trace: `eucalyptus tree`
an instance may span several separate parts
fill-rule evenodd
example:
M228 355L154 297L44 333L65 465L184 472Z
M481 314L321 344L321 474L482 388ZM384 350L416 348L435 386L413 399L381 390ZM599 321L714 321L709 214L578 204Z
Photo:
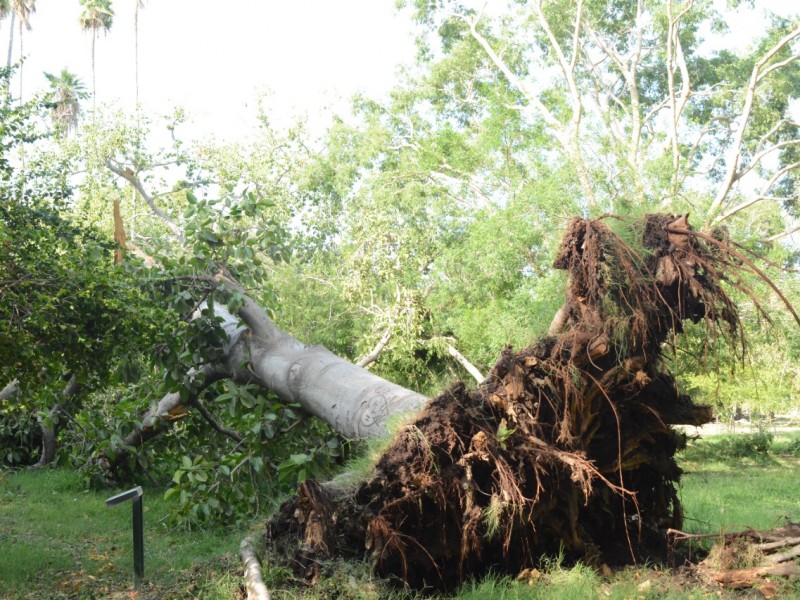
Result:
M66 135L77 126L80 113L80 102L88 97L85 86L78 76L64 68L59 74L43 73L50 86L50 96L49 100L52 105L51 115L57 130L61 131Z
M110 0L80 0L80 3L83 8L79 21L81 26L84 31L90 31L92 35L91 51L92 73L92 85L93 105L96 109L96 81L95 58L95 51L97 35L101 30L107 32L112 27L114 14Z
M711 50L702 37L726 26L708 2L664 2L534 1L498 3L477 10L466 2L414 2L415 17L428 33L421 38L422 55L432 73L437 73L440 109L467 122L483 122L492 90L504 90L506 107L517 112L526 130L540 137L539 151L551 165L568 163L588 214L627 209L633 205L698 210L707 221L722 224L748 205L794 203L791 181L798 164L793 158L799 136L790 108L799 71L797 46L800 33L797 17L773 15L749 51ZM762 187L755 195L747 192L756 184Z

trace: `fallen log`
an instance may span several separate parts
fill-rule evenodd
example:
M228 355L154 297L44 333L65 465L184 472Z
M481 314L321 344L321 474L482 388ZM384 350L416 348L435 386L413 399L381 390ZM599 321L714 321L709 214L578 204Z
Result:
M758 581L767 576L786 577L795 577L800 576L800 566L793 563L789 563L739 569L728 570L711 573L710 576L714 581L726 587L735 588L746 588L753 587Z
M765 577L775 577L792 578L800 577L800 565L793 561L800 555L800 524L790 523L785 526L766 531L747 530L739 532L731 532L716 534L690 534L680 531L673 531L669 534L674 543L700 539L717 539L718 543L712 547L706 558L696 565L696 570L701 578L727 588L741 589L754 587L763 583Z

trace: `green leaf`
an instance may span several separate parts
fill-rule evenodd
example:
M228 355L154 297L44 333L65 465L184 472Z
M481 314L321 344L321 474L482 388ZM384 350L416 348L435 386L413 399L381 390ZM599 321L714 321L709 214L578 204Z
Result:
M261 471L263 467L263 459L260 457L256 456L251 458L250 462L253 468L256 472L261 472Z

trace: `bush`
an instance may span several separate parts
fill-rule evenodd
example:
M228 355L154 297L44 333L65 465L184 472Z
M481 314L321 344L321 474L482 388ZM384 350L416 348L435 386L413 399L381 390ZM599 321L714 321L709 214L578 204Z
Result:
M725 440L723 447L723 451L729 456L736 458L752 458L756 459L765 457L770 453L774 439L773 435L766 431L760 431L750 434L742 434L731 437Z
M0 400L0 450L0 466L16 467L33 464L38 458L39 448L41 437L40 429L33 414L24 406L4 400Z

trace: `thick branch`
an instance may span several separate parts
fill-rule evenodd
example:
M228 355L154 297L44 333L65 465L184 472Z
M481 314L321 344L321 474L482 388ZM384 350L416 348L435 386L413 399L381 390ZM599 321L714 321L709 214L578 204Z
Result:
M478 19L467 21L472 36L484 50L492 62L503 74L511 85L523 94L528 101L545 121L549 125L557 131L555 132L561 132L563 126L539 99L536 91L514 73L491 46L484 36L477 31Z
M686 6L677 16L673 16L672 3L668 1L667 6L669 25L667 44L668 66L668 78L670 105L671 109L670 138L673 157L673 170L672 175L673 193L677 192L679 177L679 168L680 158L678 132L678 125L682 114L688 101L690 93L690 82L688 69L680 38L680 22L693 3L689 1ZM681 84L680 101L676 97L674 75L675 62L681 74Z
M762 150L753 156L748 165L741 170L737 175L737 179L740 179L754 169L764 157L778 149L791 145L800 144L800 139L793 139L789 140L785 140L772 145Z
M573 36L573 55L568 62L558 41L551 28L542 8L541 0L535 4L538 21L545 32L556 55L559 65L568 85L572 105L571 132L573 140L577 140L582 111L581 97L574 74L575 64L578 54L579 47L578 43L582 20L583 0L578 0Z
M244 568L244 577L247 596L247 600L270 600L270 594L263 580L262 575L261 565L256 548L258 545L258 539L264 535L264 531L255 531L243 539L240 545L240 550L239 554Z
M773 176L764 186L760 194L755 197L745 201L734 207L715 219L714 224L719 223L729 218L744 209L762 200L767 199L767 193L771 188L783 175L792 170L800 168L800 161L793 163L785 166L773 175Z
M774 70L780 63L773 65L762 74L762 69L779 51L800 35L800 28L796 28L780 40L754 65L745 95L745 99L738 129L732 147L733 156L729 162L729 166L724 178L715 198L710 207L710 215L716 214L719 210L737 178L738 166L741 159L741 155L744 142L744 136L752 111L755 99L755 93L757 85L766 74Z
M227 288L238 292L241 296L242 304L237 312L239 316L245 324L252 332L253 335L269 343L274 343L287 337L272 321L263 308L247 295L243 287L235 280L223 273L219 273L216 277L217 281L223 283ZM231 319L233 318L228 311L223 309Z
M768 558L768 562L773 563L781 563L786 562L800 556L800 544L798 544L781 553L777 553L773 555Z
M526 82L517 76L477 29L481 16L474 19L467 19L462 16L470 27L471 36L483 49L491 61L502 73L510 85L518 90L535 109L542 118L552 129L552 133L562 146L574 164L583 193L587 201L592 205L597 204L591 177L582 156L578 136L582 107L574 76L570 74L570 67L558 45L554 46L554 50L561 55L563 67L566 71L565 76L570 87L573 104L573 113L571 121L571 131L566 131L564 126L547 108L539 98L535 90ZM579 10L575 26L579 30L581 24L580 20L581 14ZM583 7L581 2L579 8Z
M485 377L477 368L452 345L448 343L446 346L449 354L463 367L468 371L471 376L475 379L478 384L482 383L485 379Z
M392 324L385 331L381 338L369 353L364 356L355 363L357 367L365 368L376 360L382 351L384 349L391 339L393 331Z
M793 234L800 230L800 223L790 229L761 240L762 242L767 243L773 242Z
M150 409L143 415L141 427L136 428L123 440L122 447L138 448L150 439L160 434L165 423L169 423L180 418L185 415L185 407L192 404L200 393L214 383L231 375L230 371L222 365L207 365L197 371L196 376L202 375L203 379L198 388L191 397L184 401L179 392L172 392L165 395L158 403L154 409ZM121 450L112 460L107 461L104 467L108 470L113 471L121 464L128 454Z
M59 419L64 409L63 405L67 403L78 394L82 387L73 374L61 394L61 402L58 402L52 406L46 418L37 415L37 419L42 435L42 448L40 458L34 467L42 467L50 464L56 459L57 447L57 439Z
M148 205L154 214L162 220L179 241L182 244L184 240L183 232L179 226L162 210L156 205L153 198L144 188L141 182L136 176L134 172L129 169L123 169L116 165L111 159L107 159L105 164L111 171L131 183Z

